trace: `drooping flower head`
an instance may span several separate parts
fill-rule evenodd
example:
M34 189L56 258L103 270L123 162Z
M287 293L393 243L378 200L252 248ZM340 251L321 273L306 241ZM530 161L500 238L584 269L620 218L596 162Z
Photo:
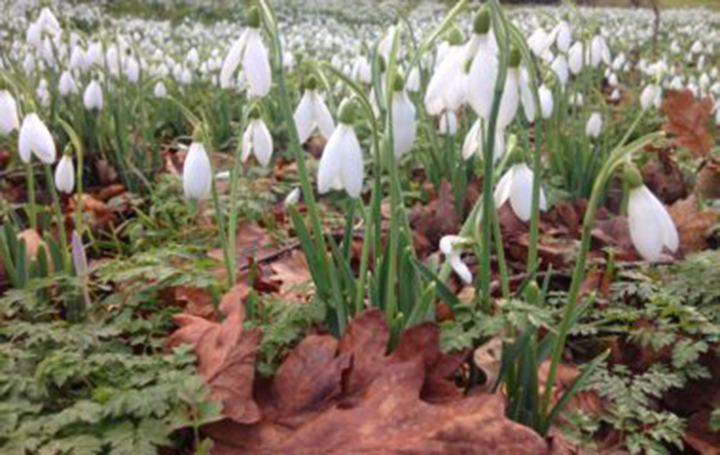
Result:
M513 211L524 223L531 219L532 192L534 177L532 170L524 163L519 163L510 168L501 179L498 183L494 193L495 204L498 209L509 200ZM543 211L547 209L547 203L544 193L541 188L540 194L539 209Z
M249 96L257 98L266 96L269 92L272 84L271 77L271 70L268 58L268 52L262 40L260 29L260 11L254 7L248 11L248 26L231 47L222 65L220 76L220 83L222 88L229 88L234 86L234 79L237 67L242 66L243 78L247 86Z
M182 178L184 194L187 199L198 201L207 198L210 194L212 187L212 169L210 161L203 143L198 141L193 141L189 148L184 164Z
M66 194L70 194L74 191L75 179L75 170L71 154L66 153L59 161L55 171L55 185L58 191Z
M0 92L0 135L8 135L13 131L19 128L19 121L16 101L10 92L4 90Z
M625 171L625 179L630 188L628 211L628 221L631 239L636 249L645 260L652 262L662 259L664 250L675 252L679 246L679 238L677 230L667 210L657 198L643 183L640 174L634 166L626 166Z
M364 171L364 162L361 148L355 133L353 125L355 114L355 103L350 100L344 100L339 109L338 124L328 141L319 164L318 175L318 191L323 194L333 190L344 190L352 197L359 197L362 190Z
M24 163L29 164L33 154L45 164L54 164L56 157L56 148L54 140L49 130L42 120L34 113L29 113L24 119L20 130L19 139L19 152L21 159Z
M310 76L305 84L305 89L302 98L295 111L294 118L299 138L301 143L305 143L316 130L326 139L330 137L334 130L334 121L330 112L324 101L318 92L317 85L317 80L314 76Z
M243 162L247 161L251 154L254 155L258 162L263 166L267 166L270 162L272 156L273 146L273 142L272 137L266 125L262 119L258 107L253 107L250 112L249 117L249 123L243 135L242 142L242 151L241 158Z
M416 110L405 89L403 79L400 75L396 75L394 82L392 104L393 133L394 153L397 160L404 154L411 150L415 140L417 131Z

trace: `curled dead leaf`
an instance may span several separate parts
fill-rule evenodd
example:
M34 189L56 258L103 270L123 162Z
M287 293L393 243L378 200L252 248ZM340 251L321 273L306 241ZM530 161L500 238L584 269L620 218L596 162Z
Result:
M222 402L224 414L237 423L250 424L260 421L260 411L253 397L256 354L261 334L257 331L248 331L243 329L244 313L244 300L248 291L244 285L239 285L223 297L220 307L226 318L221 322L212 322L200 317L187 314L175 315L175 321L180 327L168 340L169 346L176 346L185 342L193 347L199 362L198 371L210 388L210 398Z

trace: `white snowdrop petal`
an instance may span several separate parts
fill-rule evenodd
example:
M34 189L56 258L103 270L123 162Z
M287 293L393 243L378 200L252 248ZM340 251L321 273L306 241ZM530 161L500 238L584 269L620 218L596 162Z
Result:
M265 123L261 120L254 120L252 128L253 132L253 151L259 163L263 166L267 166L270 162L272 156L273 146L272 137Z
M258 30L250 30L247 40L245 51L243 55L242 64L244 74L249 88L248 92L251 97L262 97L267 95L271 88L271 71L269 63L267 50L263 43Z
M221 88L226 89L233 86L233 76L241 63L247 37L247 31L244 31L238 39L232 45L223 63L220 74L220 82Z
M417 127L416 122L416 115L415 108L406 93L402 91L393 94L392 110L393 118L393 131L394 153L397 160L404 154L411 150L415 140Z
M183 188L185 196L189 199L196 200L206 199L210 194L212 182L212 172L209 158L203 144L199 142L193 142L190 146L185 161L183 169Z
M60 160L55 171L55 183L56 187L59 191L70 195L74 190L75 178L75 172L72 158L68 156L63 156Z
M472 284L472 274L466 264L462 261L461 256L457 254L449 255L449 261L451 266L453 270L461 279L465 284Z
M313 108L311 95L309 91L305 91L298 105L294 114L294 119L301 144L304 143L309 139L313 132L315 125L313 113Z
M364 173L364 162L360 145L353 129L348 127L344 135L343 143L345 151L340 172L341 179L343 183L346 192L352 197L356 198L360 196L362 189Z
M315 119L316 123L321 135L326 139L330 137L334 131L335 127L334 121L331 113L327 106L321 97L318 94L316 100L313 104Z
M341 124L335 130L329 139L324 150L319 164L317 184L319 193L324 194L334 189L338 190L343 188L342 182L340 178L340 170L342 165L344 144L342 142L342 137L347 126Z
M514 171L513 180L510 192L510 200L511 206L515 214L524 222L530 221L531 213L531 205L532 195L533 175L529 168L524 164L519 164L514 166Z

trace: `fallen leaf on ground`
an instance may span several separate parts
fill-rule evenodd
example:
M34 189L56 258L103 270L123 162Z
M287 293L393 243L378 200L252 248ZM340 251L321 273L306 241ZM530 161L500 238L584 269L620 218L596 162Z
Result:
M719 218L717 212L703 211L699 211L697 197L692 194L689 198L677 202L667 209L677 228L680 239L680 249L683 254L701 251L707 248L707 241L713 229L717 226Z
M257 423L260 419L260 411L253 397L256 355L260 337L259 331L248 331L243 329L244 313L244 300L248 291L246 286L238 285L224 296L220 304L220 310L226 316L222 322L212 322L200 317L187 314L176 315L174 319L180 327L168 340L168 346L176 346L185 342L192 346L199 361L198 371L210 388L210 398L223 403L223 413L235 422L243 424Z
M663 130L675 136L673 143L679 146L687 148L695 157L704 157L713 149L713 137L705 126L712 120L713 101L709 98L698 100L692 92L688 90L678 91L668 90L662 105L662 110L668 116L668 121L663 124Z
M704 163L704 164L698 173L697 180L698 193L704 198L709 199L720 199L720 159L711 159Z
M544 440L531 430L506 418L504 398L499 395L477 395L466 397L447 389L454 386L451 379L465 355L442 354L439 349L439 334L436 325L425 324L411 328L403 334L392 354L386 354L389 330L382 311L371 310L353 320L344 336L339 342L329 335L311 335L299 344L283 363L270 384L255 391L262 410L262 420L256 425L239 425L228 420L207 426L204 431L215 441L215 454L248 453L371 453L376 454L411 453L438 453L539 454L549 453Z

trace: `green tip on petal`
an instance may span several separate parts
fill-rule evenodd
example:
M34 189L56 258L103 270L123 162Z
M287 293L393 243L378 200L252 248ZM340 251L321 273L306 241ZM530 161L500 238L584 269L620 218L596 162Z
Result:
M628 185L630 189L634 189L639 187L644 184L642 177L639 171L636 166L632 164L624 165L623 174L623 179Z
M396 74L393 83L393 91L398 92L404 90L405 86L405 82L403 76L400 74Z
M205 134L205 126L202 122L195 127L192 137L193 142L204 142Z
M344 99L341 104L339 110L339 122L348 125L352 125L355 119L356 109L356 104L354 100L350 99Z
M457 46L461 45L464 41L464 37L462 31L454 24L451 29L447 33L447 43L453 46Z
M260 108L257 104L253 104L248 113L248 117L253 120L261 118L261 112Z
M491 24L491 18L489 10L485 6L476 14L473 25L473 30L475 34L486 34L489 32Z
M525 297L528 302L532 304L539 304L540 302L541 291L539 286L535 280L532 280L527 286L525 290Z
M305 82L304 86L306 90L316 90L318 86L318 81L316 76L312 75L310 75L305 81Z
M514 46L512 46L510 52L509 63L509 67L512 68L516 68L520 66L521 60L521 54L518 48Z
M253 28L259 28L261 20L260 13L259 9L255 5L254 7L249 8L247 14L247 21L248 27Z

